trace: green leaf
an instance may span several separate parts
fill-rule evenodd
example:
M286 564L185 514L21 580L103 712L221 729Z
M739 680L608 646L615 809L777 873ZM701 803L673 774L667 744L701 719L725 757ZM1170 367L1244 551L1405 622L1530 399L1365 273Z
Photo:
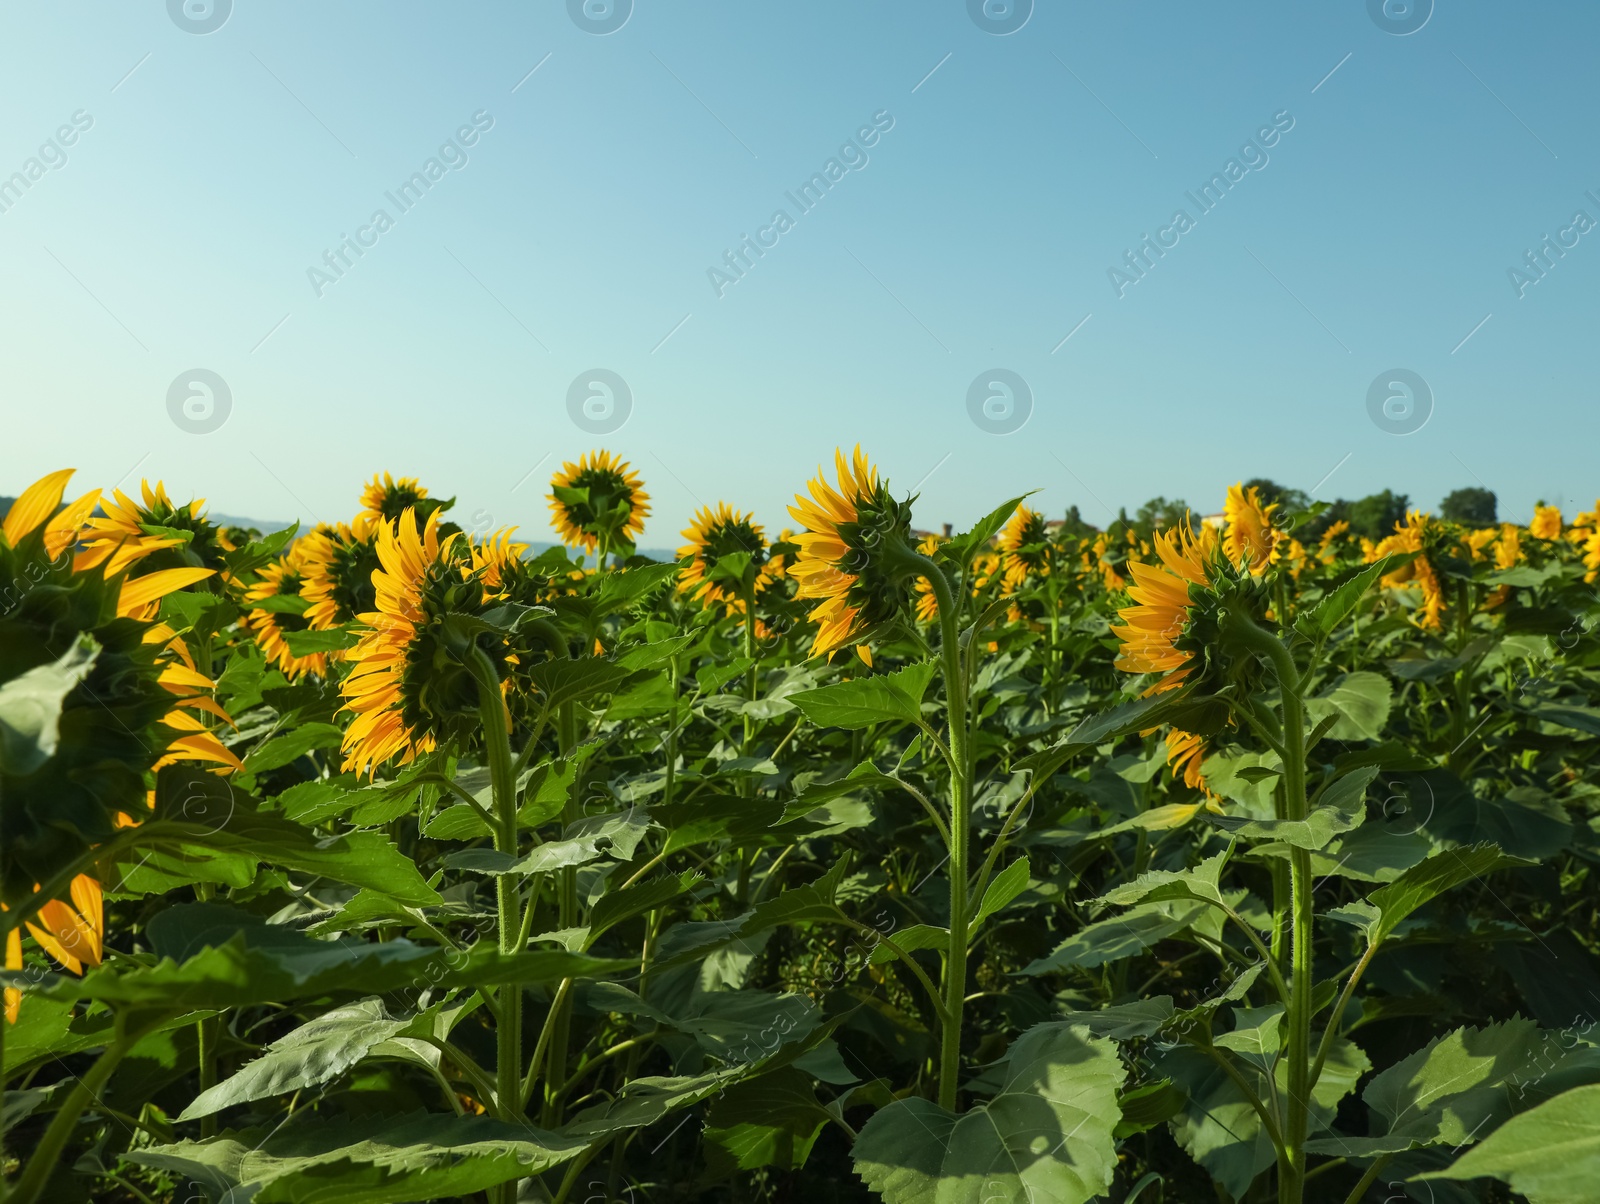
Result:
M959 1116L916 1096L897 1100L874 1114L861 1130L852 1154L858 1175L889 1204L940 1204L947 1200L1065 1204L1084 1204L1109 1189L1118 1161L1113 1133L1121 1118L1117 1098L1126 1073L1113 1043L1092 1036L1085 1026L1050 1022L1027 1031L1010 1046L1003 1086L991 1100Z
M1562 706L1547 705L1534 708L1531 716L1538 721L1547 722L1592 735L1600 735L1600 708L1573 706Z
M127 1160L194 1179L216 1199L250 1200L252 1204L378 1204L465 1196L508 1181L533 1175L572 1159L588 1145L588 1138L544 1131L526 1123L510 1124L483 1117L416 1113L399 1117L334 1118L318 1113L294 1123L227 1134L209 1141L185 1141L128 1152Z
M268 863L375 890L416 906L438 905L440 897L423 879L415 864L377 831L354 832L339 836L326 836L272 814L259 811L255 799L232 786L227 780L184 763L165 767L157 773L154 818L138 828L139 842L125 854L133 862L142 849L154 846L203 857L213 852L250 854Z
M1315 723L1331 717L1336 720L1326 734L1337 740L1380 740L1392 705L1392 688L1388 680L1380 674L1364 671L1347 673L1327 690L1306 702L1306 712Z
M673 636L634 646L618 654L618 662L631 671L636 671L656 668L668 662L697 638L697 633L691 632L687 634Z
M902 790L899 780L878 770L870 761L862 761L842 777L829 782L807 784L799 796L787 804L779 823L787 823L805 816L834 800L857 792L867 787Z
M290 731L274 737L251 749L243 758L244 772L253 774L275 769L290 764L312 750L339 747L343 736L342 730L333 724L312 722L303 724Z
M1254 1108L1226 1072L1198 1050L1181 1046L1169 1049L1153 1058L1156 1072L1168 1077L1188 1097L1183 1110L1172 1120L1171 1131L1181 1147L1210 1173L1217 1185L1234 1199L1244 1199L1256 1178L1275 1162L1275 1152ZM1370 1066L1365 1054L1349 1040L1336 1041L1312 1094L1311 1132L1325 1130L1333 1119L1336 1108ZM1229 1051L1221 1056L1233 1058L1236 1069L1259 1099L1269 1098L1267 1078L1252 1062ZM1276 1092L1281 1099L1287 1090L1287 1063L1280 1060L1276 1068ZM1271 1009L1259 1009L1245 1013L1253 1023ZM1263 1039L1257 1034L1251 1034L1246 1041Z
M646 599L652 592L673 579L681 571L677 563L655 563L601 574L601 583L595 599L594 617L600 617L617 611L631 608Z
M1446 850L1435 854L1400 874L1395 880L1371 893L1367 901L1379 909L1380 917L1369 933L1369 940L1374 942L1383 940L1410 914L1437 896L1498 869L1528 866L1536 863L1519 858L1508 856L1492 845L1480 845L1475 847Z
M1095 1036L1125 1040L1154 1035L1170 1020L1174 1012L1172 1000L1167 996L1160 996L1120 1005L1114 1005L1095 1011L1075 1011L1066 1013L1064 1021L1087 1026Z
M785 890L774 897L763 901L749 913L739 929L740 936L746 938L772 927L803 922L840 919L840 914L834 899L848 865L849 858L840 854L823 876L803 886Z
M971 927L976 928L991 916L999 912L1028 888L1030 881L1030 869L1028 857L1022 857L1008 866L990 881Z
M354 646L359 638L355 631L342 627L324 630L284 631L283 637L292 656L303 657L319 653L330 653L340 651Z
M1140 733L1155 726L1170 725L1184 731L1202 735L1217 733L1227 723L1229 713L1226 701L1217 697L1195 698L1187 691L1179 689L1167 691L1122 704L1086 719L1067 738L1067 743L1085 746L1095 746Z
M1226 856L1225 850L1205 859L1192 868L1180 871L1152 870L1141 875L1132 882L1115 888L1102 896L1105 902L1122 905L1173 900L1192 900L1214 904L1224 903L1219 883Z
M530 668L528 676L545 703L553 710L565 703L583 701L616 689L620 683L632 675L632 670L608 658L554 659L542 662ZM607 574L608 581L612 576L629 574Z
M1324 790L1317 804L1311 808L1304 820L1250 820L1243 817L1208 815L1209 821L1238 838L1272 840L1312 851L1324 850L1338 835L1356 828L1365 819L1365 791L1377 774L1377 768L1369 767L1348 774L1336 780Z
M598 959L554 949L505 955L491 949L447 950L398 939L375 944L350 939L320 940L231 907L199 903L167 907L151 918L146 933L157 957L104 963L79 978L52 974L28 991L47 999L98 1002L170 1013L241 1006L331 995L346 997L443 988L456 985L535 984L637 970L637 959Z
M667 875L607 893L594 906L590 914L589 928L592 940L609 928L630 918L658 907L693 889L703 881L703 876L697 869L674 875Z
M719 1176L730 1175L737 1169L749 1170L769 1165L788 1170L802 1168L824 1124L832 1117L817 1100L810 1075L791 1067L733 1086L720 1096L709 1111L703 1133L709 1169Z
M1595 1197L1596 1182L1600 1177L1600 1084L1569 1090L1504 1123L1445 1170L1419 1175L1420 1180L1491 1177L1503 1181L1533 1204L1591 1204Z
M666 673L656 671L644 674L624 688L618 690L605 711L604 722L619 722L657 715L672 709L678 698Z
M1373 563L1358 570L1326 596L1313 610L1298 617L1294 625L1298 633L1314 642L1320 642L1340 626L1359 606L1363 597L1381 577L1394 572L1416 557L1416 553L1402 553L1384 557Z
M964 566L977 551L990 543L1012 517L1021 503L1035 491L1031 491L1001 504L982 518L972 528L953 537L939 549L941 557L955 557Z
M293 1092L332 1081L362 1060L373 1047L399 1033L409 1022L390 1018L379 1000L369 999L325 1012L268 1046L264 1053L229 1078L199 1094L176 1119L184 1121L210 1115L237 1104Z
M1512 1115L1523 1092L1558 1067L1566 1057L1557 1034L1544 1032L1531 1020L1516 1019L1482 1028L1463 1027L1429 1042L1425 1047L1378 1074L1362 1093L1372 1115L1372 1137L1329 1137L1307 1145L1310 1150L1350 1157L1367 1157L1432 1145L1460 1146L1471 1142Z
M945 950L949 947L950 929L941 926L919 924L885 934L894 944L907 953L929 949ZM897 959L897 955L883 941L874 941L867 964L880 965Z
M1073 969L1090 969L1139 954L1160 941L1169 938L1200 919L1207 909L1199 904L1181 902L1174 904L1146 904L1088 925L1067 939L1050 954L1027 965L1019 974L1033 976Z
M817 727L836 727L851 730L865 728L875 723L886 722L916 723L920 720L922 699L939 666L935 660L916 662L895 673L854 678L819 688L793 693L788 698Z
M1118 1096L1118 1105L1122 1118L1113 1135L1119 1140L1147 1131L1173 1118L1181 1112L1186 1102L1185 1094L1176 1088L1170 1080L1163 1079L1158 1082L1141 1086L1124 1092Z
M55 754L59 736L59 716L66 697L92 669L101 648L92 638L85 636L77 640L56 661L30 669L0 685L0 770L9 776L22 777L33 773Z

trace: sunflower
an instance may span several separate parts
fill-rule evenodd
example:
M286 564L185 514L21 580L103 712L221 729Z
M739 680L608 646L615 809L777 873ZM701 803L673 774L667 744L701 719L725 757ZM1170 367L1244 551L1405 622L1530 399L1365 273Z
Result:
M1415 559L1383 578L1382 585L1397 588L1416 583L1421 593L1421 616L1417 621L1420 627L1437 630L1441 627L1441 617L1445 604L1441 583L1428 557L1428 542L1432 531L1427 516L1417 511L1410 511L1404 523L1397 521L1395 532L1378 543L1374 549L1374 560L1393 553L1414 552L1418 554Z
M37 899L38 884L81 862L116 831L149 815L151 774L178 761L202 761L225 772L241 767L237 757L219 741L200 713L232 722L211 696L213 682L196 670L191 654L172 629L152 617L163 598L214 576L214 570L194 565L158 568L135 577L130 572L146 555L176 547L182 540L109 530L102 519L90 526L98 489L63 507L61 500L72 470L62 470L30 486L0 521L0 595L11 600L0 613L0 684L53 662L72 665L79 680L61 697L57 741L25 774L16 765L0 768L0 826L7 834L0 846L0 907L38 901L37 914L6 935L5 966L21 968L23 927L50 956L75 973L101 961L104 927L102 896L96 879L77 873L68 887L70 899ZM6 991L6 1017L14 1021L21 1004L20 992ZM100 541L93 550L79 547L85 534Z
M1002 593L1010 593L1012 588L1005 570L1005 561L1003 555L993 550L979 551L974 557L971 565L972 591L975 596L983 592L990 584L999 582Z
M719 502L714 508L702 506L695 512L691 525L681 533L687 543L677 551L679 559L690 558L690 564L679 576L678 589L695 601L731 603L742 612L744 601L741 582L714 575L720 561L729 555L744 554L749 558L745 578L753 583L765 574L768 557L768 546L762 526L753 521L753 514L734 511L726 502Z
M368 630L346 657L353 667L340 686L347 708L356 715L343 736L344 769L372 775L380 764L398 755L402 764L409 764L420 753L432 752L437 741L418 708L414 691L407 691L416 670L428 667L420 662L420 633L429 620L424 596L430 575L438 577L448 564L456 536L439 539L437 513L419 523L414 511L405 510L394 523L378 527L375 546L381 568L374 574L375 610L358 616Z
M389 472L375 475L363 488L360 498L361 509L355 520L356 527L395 523L406 510L411 509L422 519L438 511L449 509L454 499L443 500L431 498L427 489L419 484L417 478L411 477L394 478Z
M910 501L895 502L858 444L848 462L841 449L835 455L837 489L828 483L822 470L808 483L809 496L798 494L789 512L806 530L794 537L800 553L787 571L798 582L798 598L818 601L808 616L818 627L811 655L826 655L846 644L857 643L866 629L906 613L911 589L905 576L889 567L897 546L910 553Z
M1495 548L1496 569L1507 570L1521 563L1523 558L1519 528L1513 524L1508 523L1501 525L1498 541Z
M459 530L441 538L437 510L424 519L409 509L394 523L379 527L375 541L380 568L374 575L375 609L358 617L365 630L356 646L345 655L352 668L340 685L346 708L356 715L343 737L344 769L371 776L382 763L397 758L401 766L446 744L462 749L481 736L480 688L469 662L480 648L488 655L499 680L503 715L509 729L513 717L508 702L517 657L504 638L481 620L510 579L523 584L520 555L524 547L501 531L476 548Z
M1223 544L1225 553L1234 564L1247 563L1252 575L1259 575L1267 569L1278 537L1273 521L1278 507L1276 503L1263 505L1257 487L1246 488L1240 483L1228 489L1224 509L1226 528Z
M1020 505L1002 529L998 538L998 545L1005 559L1007 587L1014 589L1022 584L1030 573L1040 576L1046 575L1051 571L1055 548L1049 541L1049 535L1043 515L1024 504Z
M1510 523L1505 523L1499 528L1497 541L1494 548L1496 569L1502 571L1516 567L1523 559L1520 528ZM1482 603L1482 609L1488 610L1502 605L1511 595L1510 585L1501 584Z
M500 591L528 549L528 544L513 539L514 526L492 532L483 540L470 540L468 544L469 560L463 567L463 575L475 575L489 591Z
M582 457L577 464L564 462L562 470L553 477L550 504L552 522L563 543L602 557L619 548L631 549L642 532L645 518L651 513L646 492L628 463L606 450L597 450Z
M309 604L303 615L312 630L328 630L352 621L359 615L372 611L377 603L371 575L380 567L375 546L377 526L370 519L358 518L353 525L318 525L297 544L302 594Z
M914 583L916 597L915 616L918 622L931 623L937 621L939 609L937 595L931 582L923 577L918 577ZM937 534L929 534L918 543L917 550L920 554L931 557L937 550L942 540Z
M1554 506L1538 505L1535 509L1534 517L1528 528L1529 534L1536 538L1546 540L1554 540L1560 537L1562 526L1562 517L1560 509Z
M1464 552L1469 563L1485 559L1485 549L1497 539L1498 531L1493 526L1463 531L1460 541L1460 550Z
M1123 645L1115 667L1130 673L1160 673L1164 676L1146 693L1156 693L1179 687L1199 663L1194 650L1180 647L1191 616L1191 586L1209 587L1213 579L1212 562L1218 549L1216 529L1203 525L1197 537L1187 522L1153 537L1160 566L1130 560L1126 566L1136 583L1127 590L1135 605L1117 611L1125 625L1111 628Z
M177 507L168 496L162 482L141 481L142 505L114 489L112 502L102 504L103 515L87 519L78 566L84 568L105 564L110 575L136 565L138 574L163 570L199 568L218 575L219 581L226 581L226 556L237 549L224 530L205 518L205 499L196 499Z
M1113 591L1120 590L1126 586L1126 580L1117 569L1125 566L1125 562L1111 556L1110 538L1105 532L1098 534L1092 546L1091 552L1095 566L1100 572L1105 589Z
M1297 580L1304 571L1308 563L1307 551L1300 541L1291 537L1278 540L1273 548L1272 562L1289 565L1291 577Z
M286 635L307 630L309 625L305 609L291 609L306 606L303 591L304 574L295 550L291 549L290 554L260 570L260 580L246 591L245 624L253 631L266 659L291 680L309 672L321 676L326 674L327 658L322 652L296 656L291 649ZM249 603L264 603L269 599L282 599L285 609L250 607Z

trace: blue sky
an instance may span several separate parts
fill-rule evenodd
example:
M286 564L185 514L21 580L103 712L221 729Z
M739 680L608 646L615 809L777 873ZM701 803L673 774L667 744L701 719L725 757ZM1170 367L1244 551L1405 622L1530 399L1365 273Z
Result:
M961 524L1027 487L1053 515L1075 502L1096 523L1159 493L1211 512L1238 478L1265 475L1331 499L1391 487L1428 506L1463 484L1494 488L1504 517L1527 518L1536 497L1586 507L1600 490L1593 357L1600 235L1574 227L1575 210L1599 220L1600 144L1590 86L1600 7L1575 0L1530 5L1444 0L1406 37L1361 0L1247 5L1041 1L1019 30L1000 37L961 0L811 0L805 4L636 1L620 30L591 33L565 4L235 1L213 33L191 33L161 0L11 5L0 11L0 183L40 157L66 161L0 199L0 379L6 410L0 493L73 463L82 489L157 477L234 515L331 520L351 514L362 478L386 468L458 497L457 521L548 538L543 492L556 464L603 445L633 460L656 501L643 544L671 547L694 506L726 498L778 528L788 499L838 444L863 443L898 490L919 489L918 525ZM596 368L621 377L633 403L621 429L595 435L569 418L568 389ZM168 389L198 368L217 374L232 397L225 423L200 434L169 416ZM969 416L968 391L1001 369L1025 382L1033 407L1021 429L997 434ZM1413 371L1434 398L1423 427L1398 435L1369 416L1368 386ZM787 197L833 159L858 160L807 213ZM733 284L710 276L741 237L777 239ZM1110 274L1146 236L1177 241L1133 283ZM1519 288L1508 271L1561 230L1573 245ZM389 195L433 158L438 178L409 209ZM1236 180L1208 213L1190 195L1233 160ZM324 259L346 236L373 240L335 280Z

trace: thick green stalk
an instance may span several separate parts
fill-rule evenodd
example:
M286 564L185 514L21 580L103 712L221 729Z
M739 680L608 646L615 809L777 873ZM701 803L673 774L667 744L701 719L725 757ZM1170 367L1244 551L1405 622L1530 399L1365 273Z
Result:
M1287 1093L1283 1131L1287 1164L1282 1170L1279 1186L1279 1204L1302 1204L1306 1156L1304 1148L1309 1126L1314 917L1310 852L1293 847L1290 857L1290 940L1291 972L1288 1008ZM1292 656L1282 641L1243 615L1230 615L1225 621L1225 632L1236 636L1270 663L1280 688L1282 718L1284 818L1297 821L1306 815L1306 761L1304 708L1298 693L1300 677Z
M755 631L755 588L753 578L742 583L741 592L745 607L743 626L743 639L744 653L750 664L747 670L746 693L747 701L753 704L759 696L759 681L757 663L757 645ZM740 853L736 892L736 903L742 908L748 899L750 878L754 849L747 849ZM743 717L742 756L751 757L754 748L755 717L747 712ZM739 780L738 787L740 797L753 797L755 788L754 776L746 774Z
M959 616L951 590L942 570L931 561L918 555L918 570L931 584L938 602L941 628L941 652L947 700L951 779L951 808L949 826L950 935L945 962L944 999L939 1076L939 1106L955 1111L959 1085L963 1010L965 999L969 912L967 893L969 867L971 771L967 735L967 690L959 641Z
M479 686L479 708L491 785L495 823L494 840L496 851L515 857L519 848L515 777L500 684L492 663L481 649L473 648L469 665ZM516 983L501 987L498 999L496 1092L496 1111L501 1119L512 1123L521 1117L521 1059L522 987ZM521 926L520 903L515 875L503 874L496 878L498 945L501 954L517 953ZM513 1204L516 1189L514 1182L495 1187L495 1198L506 1204Z
M119 1013L115 1022L115 1036L86 1074L79 1078L32 1152L21 1174L12 1187L7 1204L35 1204L60 1160L76 1126L84 1111L99 1098L99 1093L124 1057L143 1035L145 1030L127 1031L123 1017Z

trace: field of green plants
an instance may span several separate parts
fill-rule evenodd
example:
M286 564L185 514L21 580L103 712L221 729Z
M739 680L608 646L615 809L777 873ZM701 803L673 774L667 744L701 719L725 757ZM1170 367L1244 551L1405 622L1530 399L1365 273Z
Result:
M964 532L934 537L858 449L797 486L793 530L766 531L730 504L701 510L675 563L637 555L649 501L629 465L602 451L562 468L548 498L564 546L534 555L513 531L469 532L416 480L374 477L349 522L271 534L218 526L153 482L131 498L46 476L9 507L0 530L0 890L6 1021L0 1025L0 1200L287 1204L878 1200L901 1204L1481 1201L1580 1204L1600 1199L1600 794L1592 767L1600 734L1600 520L1541 507L1528 527L1409 515L1366 537L1333 511L1234 487L1223 517L1147 514L1099 530L1006 500Z

